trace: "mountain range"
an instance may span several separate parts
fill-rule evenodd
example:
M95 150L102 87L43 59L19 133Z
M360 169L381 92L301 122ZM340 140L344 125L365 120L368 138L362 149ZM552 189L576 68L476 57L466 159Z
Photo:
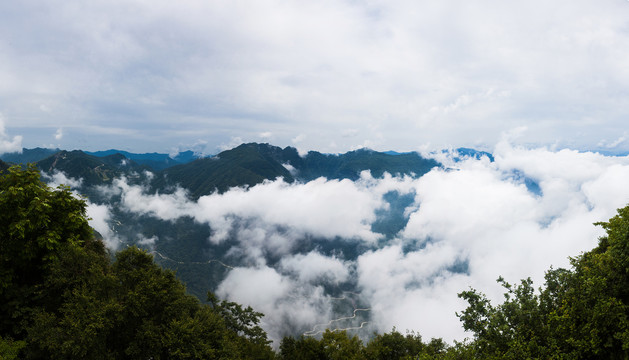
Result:
M75 191L86 196L91 206L101 211L99 220L105 225L99 230L113 248L136 245L153 252L156 264L175 270L189 292L205 302L207 290L216 291L235 268L252 267L251 257L246 253L257 236L273 247L273 241L290 241L290 255L305 259L313 255L352 262L375 244L324 235L326 231L302 232L291 230L290 219L276 218L268 225L255 224L255 217L277 207L286 206L286 201L298 204L320 195L318 191L306 186L316 179L325 178L312 183L359 192L361 172L368 170L373 178L381 178L386 174L418 178L436 167L444 167L439 162L416 153L381 152L363 149L337 154L326 154L314 151L302 155L293 147L282 148L268 144L247 143L208 157L199 157L190 151L181 153L173 158L166 154L137 154L116 150L89 152L79 150L41 149L25 149L20 153L0 154L0 172L11 164L34 163L42 172L46 181L72 181ZM233 225L220 240L214 240L218 230L214 224L205 223L187 213L185 209L198 209L203 204L212 203L211 208L203 210L212 212L242 192L237 191L230 197L222 197L234 187L253 190L254 186L282 178L287 188L297 191L277 204L273 196L263 199L262 210L251 217L227 212L224 218ZM408 208L415 202L415 194L390 191L382 195L383 206L374 213L367 230L381 235L377 242L391 241L409 222ZM328 282L324 276L320 284L326 296L339 299L358 290L356 280L351 278L341 282ZM266 252L259 254L266 267L287 271L281 253ZM369 307L357 297L350 302L341 304L334 308L335 314L342 316L358 307ZM491 154L461 148L459 158L485 156L492 160ZM300 219L329 216L323 208L317 213L304 213ZM154 211L180 211L184 213L169 217L158 217ZM301 325L285 330L297 334L309 330ZM360 325L368 315L364 313L359 317L352 318L351 322ZM448 271L464 272L466 264L460 264ZM55 178L57 172L79 181L66 180L61 177ZM146 210L154 202L153 210L133 211L134 205ZM247 208L255 205L245 202L239 206ZM281 217L290 217L291 213L283 212ZM201 202L200 197L210 196Z
M8 163L34 163L45 173L63 172L67 176L83 180L87 185L100 185L109 183L115 178L122 176L133 179L142 177L143 173L147 171L154 173L151 184L153 191L166 191L176 185L185 188L194 199L217 191L221 193L233 187L253 186L267 180L273 180L279 177L290 183L296 181L306 182L321 177L332 179L358 179L362 171L369 170L374 177L380 177L386 172L392 174L420 176L439 164L436 160L424 158L417 153L384 153L366 149L362 149L341 154L327 154L311 151L302 157L294 147L281 148L267 144L247 143L210 157L197 158L192 151L180 153L174 158L166 154L135 154L118 150L112 150L93 152L85 152L78 150L69 151L56 149L25 149L20 153L11 153L0 155L0 159Z

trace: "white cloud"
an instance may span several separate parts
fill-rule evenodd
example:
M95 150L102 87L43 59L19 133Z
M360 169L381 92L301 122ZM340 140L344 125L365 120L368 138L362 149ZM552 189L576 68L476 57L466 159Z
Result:
M189 200L185 191L180 188L171 194L147 194L142 186L127 184L125 179L114 180L114 189L104 189L103 193L122 193L121 204L126 211L158 217L164 220L174 220L183 216L189 216L202 223L208 223L214 231L211 240L216 243L224 241L232 230L245 231L254 239L267 240L269 235L277 234L277 227L284 227L301 234L307 234L331 239L338 237L374 243L381 235L372 232L370 227L375 218L375 211L385 205L381 198L383 193L398 185L402 187L407 180L398 180L389 176L385 179L392 184L378 182L365 173L361 181L355 183L349 180L328 180L321 178L304 184L300 183L288 184L282 180L270 181L248 188L234 188L223 194L203 195L196 203ZM248 220L245 225L239 224L238 219Z
M63 135L63 130L62 128L58 128L55 133L54 136L54 137L56 140L60 140L62 139L64 134Z
M293 144L298 144L302 142L303 142L306 137L304 134L300 134L296 136L291 140Z
M48 185L52 187L56 187L60 185L64 185L75 189L81 187L83 183L83 179L81 178L77 179L69 177L63 172L56 171L52 174L41 173L42 175L47 181Z
M241 137L237 136L231 138L229 143L219 145L219 149L222 151L229 150L243 143L243 141Z
M335 315L330 294L324 293L323 286L354 286L370 310L374 330L390 331L392 326L419 331L424 338L443 337L449 341L465 337L455 313L466 307L456 294L472 286L488 294L491 299L501 301L502 290L494 281L500 274L512 283L530 276L537 286L542 285L544 271L551 267L569 266L567 258L593 248L603 231L592 223L609 219L616 210L629 202L629 193L624 180L629 177L629 157L610 157L595 153L543 148L526 149L505 140L497 144L493 152L496 160L467 158L460 161L448 160L446 169L435 169L420 178L386 176L376 180L365 171L357 181L319 179L306 183L288 184L281 180L269 181L250 188L234 188L222 194L211 194L192 202L181 188L170 194L149 193L141 186L127 184L124 179L116 180L108 193L121 195L121 204L126 211L171 221L186 216L212 227L211 243L230 244L229 254L239 261L218 287L219 295L251 305L266 314L263 324L275 340L288 332L303 331L318 323L324 324ZM392 191L415 198L405 211L409 221L398 235L388 241L371 229L377 214L390 208L382 196ZM351 258L340 249L322 250L326 246L341 238L343 246L359 248L361 252ZM441 158L455 154L436 154ZM305 242L313 246L303 250Z
M137 234L137 240L140 245L146 246L150 249L153 250L157 241L159 241L159 239L157 236L153 236L149 237L148 238L141 234Z
M88 201L87 211L87 215L90 219L88 224L97 231L103 238L105 245L110 249L116 251L119 247L121 241L110 225L112 218L111 211L108 205L100 204L95 204Z
M334 257L328 257L314 251L304 255L300 254L289 257L285 257L281 260L280 265L285 270L296 274L301 282L306 283L311 282L324 281L328 283L335 284L348 280L349 272L347 265L342 261Z
M251 306L256 310L265 314L261 322L262 327L267 331L269 338L275 341L275 345L279 345L279 341L287 334L297 331L305 332L313 324L321 323L327 321L332 313L330 297L325 296L322 288L299 283L269 267L264 266L257 268L236 268L230 272L217 289L217 296Z
M109 193L113 194L119 191L122 195L121 202L121 206L128 211L136 213L154 216L163 220L174 220L180 217L192 214L194 209L194 204L190 203L188 199L187 194L183 189L179 188L172 194L162 194L146 195L143 187L138 185L128 185L125 178L114 180L113 190L105 190L104 193Z
M597 146L600 147L611 149L613 149L626 142L627 138L627 133L625 132L624 134L615 140L610 142L603 140L598 143Z
M501 142L495 150L496 163L467 159L448 171L435 169L416 182L416 206L409 208L410 220L401 235L401 243L411 247L406 253L394 243L359 256L357 272L364 297L371 298L374 316L381 332L393 327L417 329L425 337L439 336L449 340L465 337L454 313L466 307L455 295L471 286L486 293L495 301L502 301L502 290L494 281L500 274L511 282L531 276L538 287L542 284L544 271L554 267L569 266L568 257L590 249L595 245L603 230L592 225L595 221L603 221L614 215L615 209L629 203L629 193L622 184L629 172L629 158L612 157L566 150L552 151L542 148L529 150ZM539 183L541 194L531 193L520 176L526 176ZM452 273L452 268L465 269L464 273ZM519 176L513 176L516 169Z
M289 163L285 163L281 165L285 168L285 169L289 171L289 172L292 176L296 176L298 174L298 170L293 166Z
M22 152L22 136L18 135L11 138L6 132L4 120L2 114L0 114L0 154L11 152Z

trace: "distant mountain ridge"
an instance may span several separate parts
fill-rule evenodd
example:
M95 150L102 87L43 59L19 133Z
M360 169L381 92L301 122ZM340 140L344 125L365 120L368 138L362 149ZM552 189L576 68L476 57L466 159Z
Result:
M86 151L82 151L86 154L102 158L117 154L120 154L138 164L147 166L156 171L162 170L175 165L187 163L202 157L196 153L190 150L179 153L172 158L170 154L154 153L146 153L138 154L116 149L92 152ZM60 149L40 148L29 149L23 148L21 152L16 152L0 154L0 159L6 162L15 164L28 163L33 163L41 161L63 150Z
M123 176L134 178L138 177L142 172L150 168L140 165L118 153L103 157L98 157L91 155L79 150L67 151L63 150L35 163L40 170L47 173L62 172L67 176L78 179L82 179L88 185L99 185L110 183L116 178Z
M199 158L191 151L182 152L173 159L167 154L152 153L138 154L113 149L95 152L85 152L78 150L68 151L56 149L25 149L20 153L3 154L0 158L10 163L35 162L40 169L47 173L62 172L71 177L83 179L86 185L98 185L110 183L114 178L124 176L129 180L143 178L143 173L150 171L154 173L151 185L153 191L164 192L177 186L187 189L194 199L217 191L222 193L233 187L253 186L267 180L282 178L287 182L301 181L306 182L322 177L330 179L358 179L362 171L369 170L374 177L381 177L385 172L395 175L421 176L440 164L436 160L425 158L414 152L406 153L382 152L366 149L355 150L342 154L327 154L311 151L302 157L294 147L283 148L264 143L246 143L211 157Z
M192 151L179 152L176 156L172 157L168 154L158 153L146 153L138 154L120 150L112 149L106 151L84 152L87 154L99 157L104 157L119 153L141 165L146 165L157 171L162 170L175 165L188 163L201 157Z
M288 182L299 181L308 181L321 177L332 179L358 179L362 171L369 170L374 177L381 177L385 172L393 174L421 176L440 164L432 159L426 159L415 153L392 155L371 150L363 149L337 155L324 154L313 151L302 157L294 147L281 148L267 144L248 143L220 153L214 157L195 160L186 164L174 166L159 173L153 183L155 190L178 184L189 190L193 197L199 197L216 191L223 192L234 186L252 186L267 180L273 180L280 177Z
M199 197L216 191L225 192L231 187L242 186L252 186L267 180L272 180L282 176L288 183L295 180L288 169L282 165L282 159L286 157L292 157L291 154L284 154L281 148L251 143L253 144L244 144L230 150L224 151L213 157L199 159L186 164L174 166L163 171L157 175L153 183L153 188L158 189L176 185L180 185L190 191L192 197ZM295 149L295 155L298 155Z
M36 149L23 151L43 173L50 175L60 172L71 178L83 180L73 188L95 204L107 206L109 212L110 240L143 246L144 239L154 241L151 249L164 256L155 258L162 266L176 269L179 277L185 281L190 292L203 300L208 289L215 289L225 277L228 270L214 262L207 262L208 259L229 260L228 264L241 265L247 260L240 255L227 253L236 240L231 234L221 245L208 242L213 229L187 216L173 221L162 220L141 214L133 214L126 210L121 195L115 192L115 179L124 177L128 185L137 185L149 194L168 194L182 186L193 201L205 195L225 192L234 187L252 187L265 181L281 178L288 183L305 182L322 177L329 179L359 179L362 171L369 171L377 179L385 174L419 177L442 164L417 153L386 153L365 149L352 151L342 154L324 154L314 151L302 155L293 147L282 148L268 144L246 143L211 157L201 158L159 170L142 160L167 161L165 154L135 154L114 150L90 153L77 150L72 151ZM373 224L373 231L383 234L389 240L402 229L408 220L404 210L414 201L414 195L393 192L384 195L383 200L389 205L376 213L377 220ZM307 253L315 249L329 255L339 248L347 258L355 258L363 245L348 245L342 239L332 240L306 237L297 239L299 251ZM269 264L280 259L268 258Z
M58 149L42 148L37 147L32 149L23 148L21 152L16 152L0 154L0 159L8 163L19 164L34 163L38 161L42 160L62 150Z

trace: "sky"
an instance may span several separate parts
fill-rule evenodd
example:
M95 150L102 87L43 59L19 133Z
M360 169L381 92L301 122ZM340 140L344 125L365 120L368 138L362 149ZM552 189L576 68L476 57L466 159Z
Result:
M629 152L626 123L629 109L629 1L623 0L573 0L504 2L495 0L445 1L354 1L326 0L314 2L267 0L245 1L126 1L29 0L0 2L0 153L39 146L96 151L114 148L135 152L171 152L190 149L209 155L245 142L268 142L280 146L334 153L364 147L380 150L408 151L462 146L493 150L503 133L518 128L527 129L516 142L525 146Z

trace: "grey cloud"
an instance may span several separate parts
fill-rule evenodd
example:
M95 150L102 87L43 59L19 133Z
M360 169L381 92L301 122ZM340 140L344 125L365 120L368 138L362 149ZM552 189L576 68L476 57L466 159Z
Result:
M88 4L52 0L42 3L2 3L0 29L7 36L0 44L0 108L8 117L7 127L53 127L91 139L90 146L104 147L121 140L148 152L198 140L200 135L215 148L229 137L240 137L245 141L257 140L263 133L272 133L279 143L287 145L301 134L309 134L298 144L305 148L334 152L368 141L385 149L412 150L429 141L433 146L496 143L502 131L522 124L530 126L524 142L568 144L577 147L595 147L601 139L613 138L624 131L628 106L625 88L629 78L625 63L629 41L625 26L629 5L622 1L579 2L564 0L550 3L539 0L505 4L488 1L470 2L323 2L315 3L264 1L242 3L188 2L184 5L160 0L149 4L137 1L118 3L95 1ZM362 129L365 123L380 125L383 139L350 137L339 129ZM62 136L63 147L77 147L77 136ZM24 135L28 144L38 145L47 140ZM103 126L122 130L104 135ZM357 134L372 135L361 130Z

